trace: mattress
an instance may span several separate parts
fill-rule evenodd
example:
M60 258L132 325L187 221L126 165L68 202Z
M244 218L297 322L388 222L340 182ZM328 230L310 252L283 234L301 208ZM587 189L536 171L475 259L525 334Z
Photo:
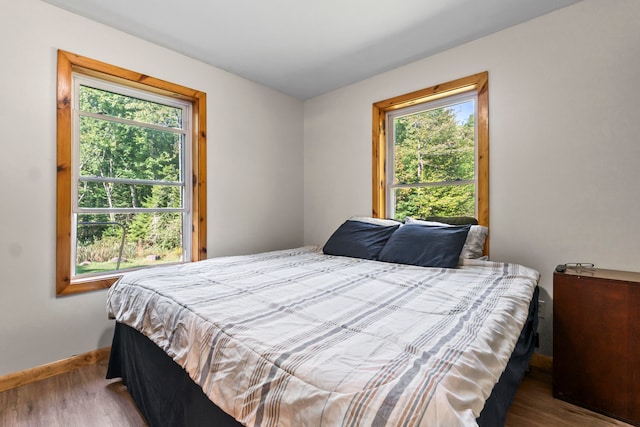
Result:
M539 277L536 271L519 265L466 259L459 269L427 268L324 255L318 247L307 247L239 257L228 257L128 273L109 290L107 305L110 316L145 335L183 368L213 403L244 425L284 426L429 425L474 425L488 397L505 368L528 315L530 302Z

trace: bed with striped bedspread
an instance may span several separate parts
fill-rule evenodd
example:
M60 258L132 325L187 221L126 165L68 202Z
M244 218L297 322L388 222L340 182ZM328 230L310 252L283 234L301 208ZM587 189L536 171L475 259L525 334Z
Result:
M539 274L530 268L512 264L467 259L458 269L428 268L325 255L315 246L253 255L217 258L199 262L130 272L108 290L107 309L109 316L143 333L180 365L216 405L246 426L396 426L473 425L506 365L525 321Z

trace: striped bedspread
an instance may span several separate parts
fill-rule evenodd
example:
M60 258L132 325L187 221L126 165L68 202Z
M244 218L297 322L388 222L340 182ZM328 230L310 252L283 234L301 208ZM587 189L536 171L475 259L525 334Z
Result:
M246 426L472 426L507 363L522 328L539 274L534 270L514 264L468 260L458 269L427 268L324 255L316 246L244 256L217 258L199 262L130 272L108 291L107 309L109 316L142 332L182 366L215 404Z

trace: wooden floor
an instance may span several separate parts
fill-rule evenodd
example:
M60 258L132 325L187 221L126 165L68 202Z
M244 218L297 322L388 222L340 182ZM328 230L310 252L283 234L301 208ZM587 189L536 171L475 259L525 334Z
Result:
M121 427L146 426L146 423L134 404L126 388L120 380L105 380L107 362L103 361L96 364L83 367L76 370L0 393L0 426L5 427L77 427Z
M549 373L531 367L531 371L527 373L517 392L507 416L505 427L557 426L586 427L621 426L631 426L628 424L554 398L552 394L552 377Z
M76 426L107 427L121 427L146 426L145 422L133 403L126 389L119 380L105 380L106 362L99 362L98 364L84 367L68 373L0 393L0 426L5 427L21 426L38 427ZM551 375L534 369L525 378L518 391L507 418L506 427L551 426L572 426L589 427L612 426L628 426L626 424L552 398L551 392Z

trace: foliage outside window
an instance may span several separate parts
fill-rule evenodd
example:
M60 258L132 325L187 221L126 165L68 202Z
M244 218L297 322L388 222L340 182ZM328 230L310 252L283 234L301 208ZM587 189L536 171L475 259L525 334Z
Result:
M488 184L488 73L485 72L375 103L373 110L373 216L402 219L406 216L423 217L436 216L476 216L480 224L487 225L489 221Z
M108 287L116 280L122 270L175 262L185 262L206 258L205 185L205 94L186 88L65 52L59 50L58 67L58 212L57 287L58 295Z
M79 159L74 165L76 197L73 197L73 228L76 254L72 259L73 277L172 262L190 260L189 233L182 232L190 226L190 183L185 176L186 165L190 163L190 151L183 149L191 144L188 129L189 103L160 97L138 90L133 90L74 74L73 117L77 127L71 131L78 134L78 142L71 156Z

